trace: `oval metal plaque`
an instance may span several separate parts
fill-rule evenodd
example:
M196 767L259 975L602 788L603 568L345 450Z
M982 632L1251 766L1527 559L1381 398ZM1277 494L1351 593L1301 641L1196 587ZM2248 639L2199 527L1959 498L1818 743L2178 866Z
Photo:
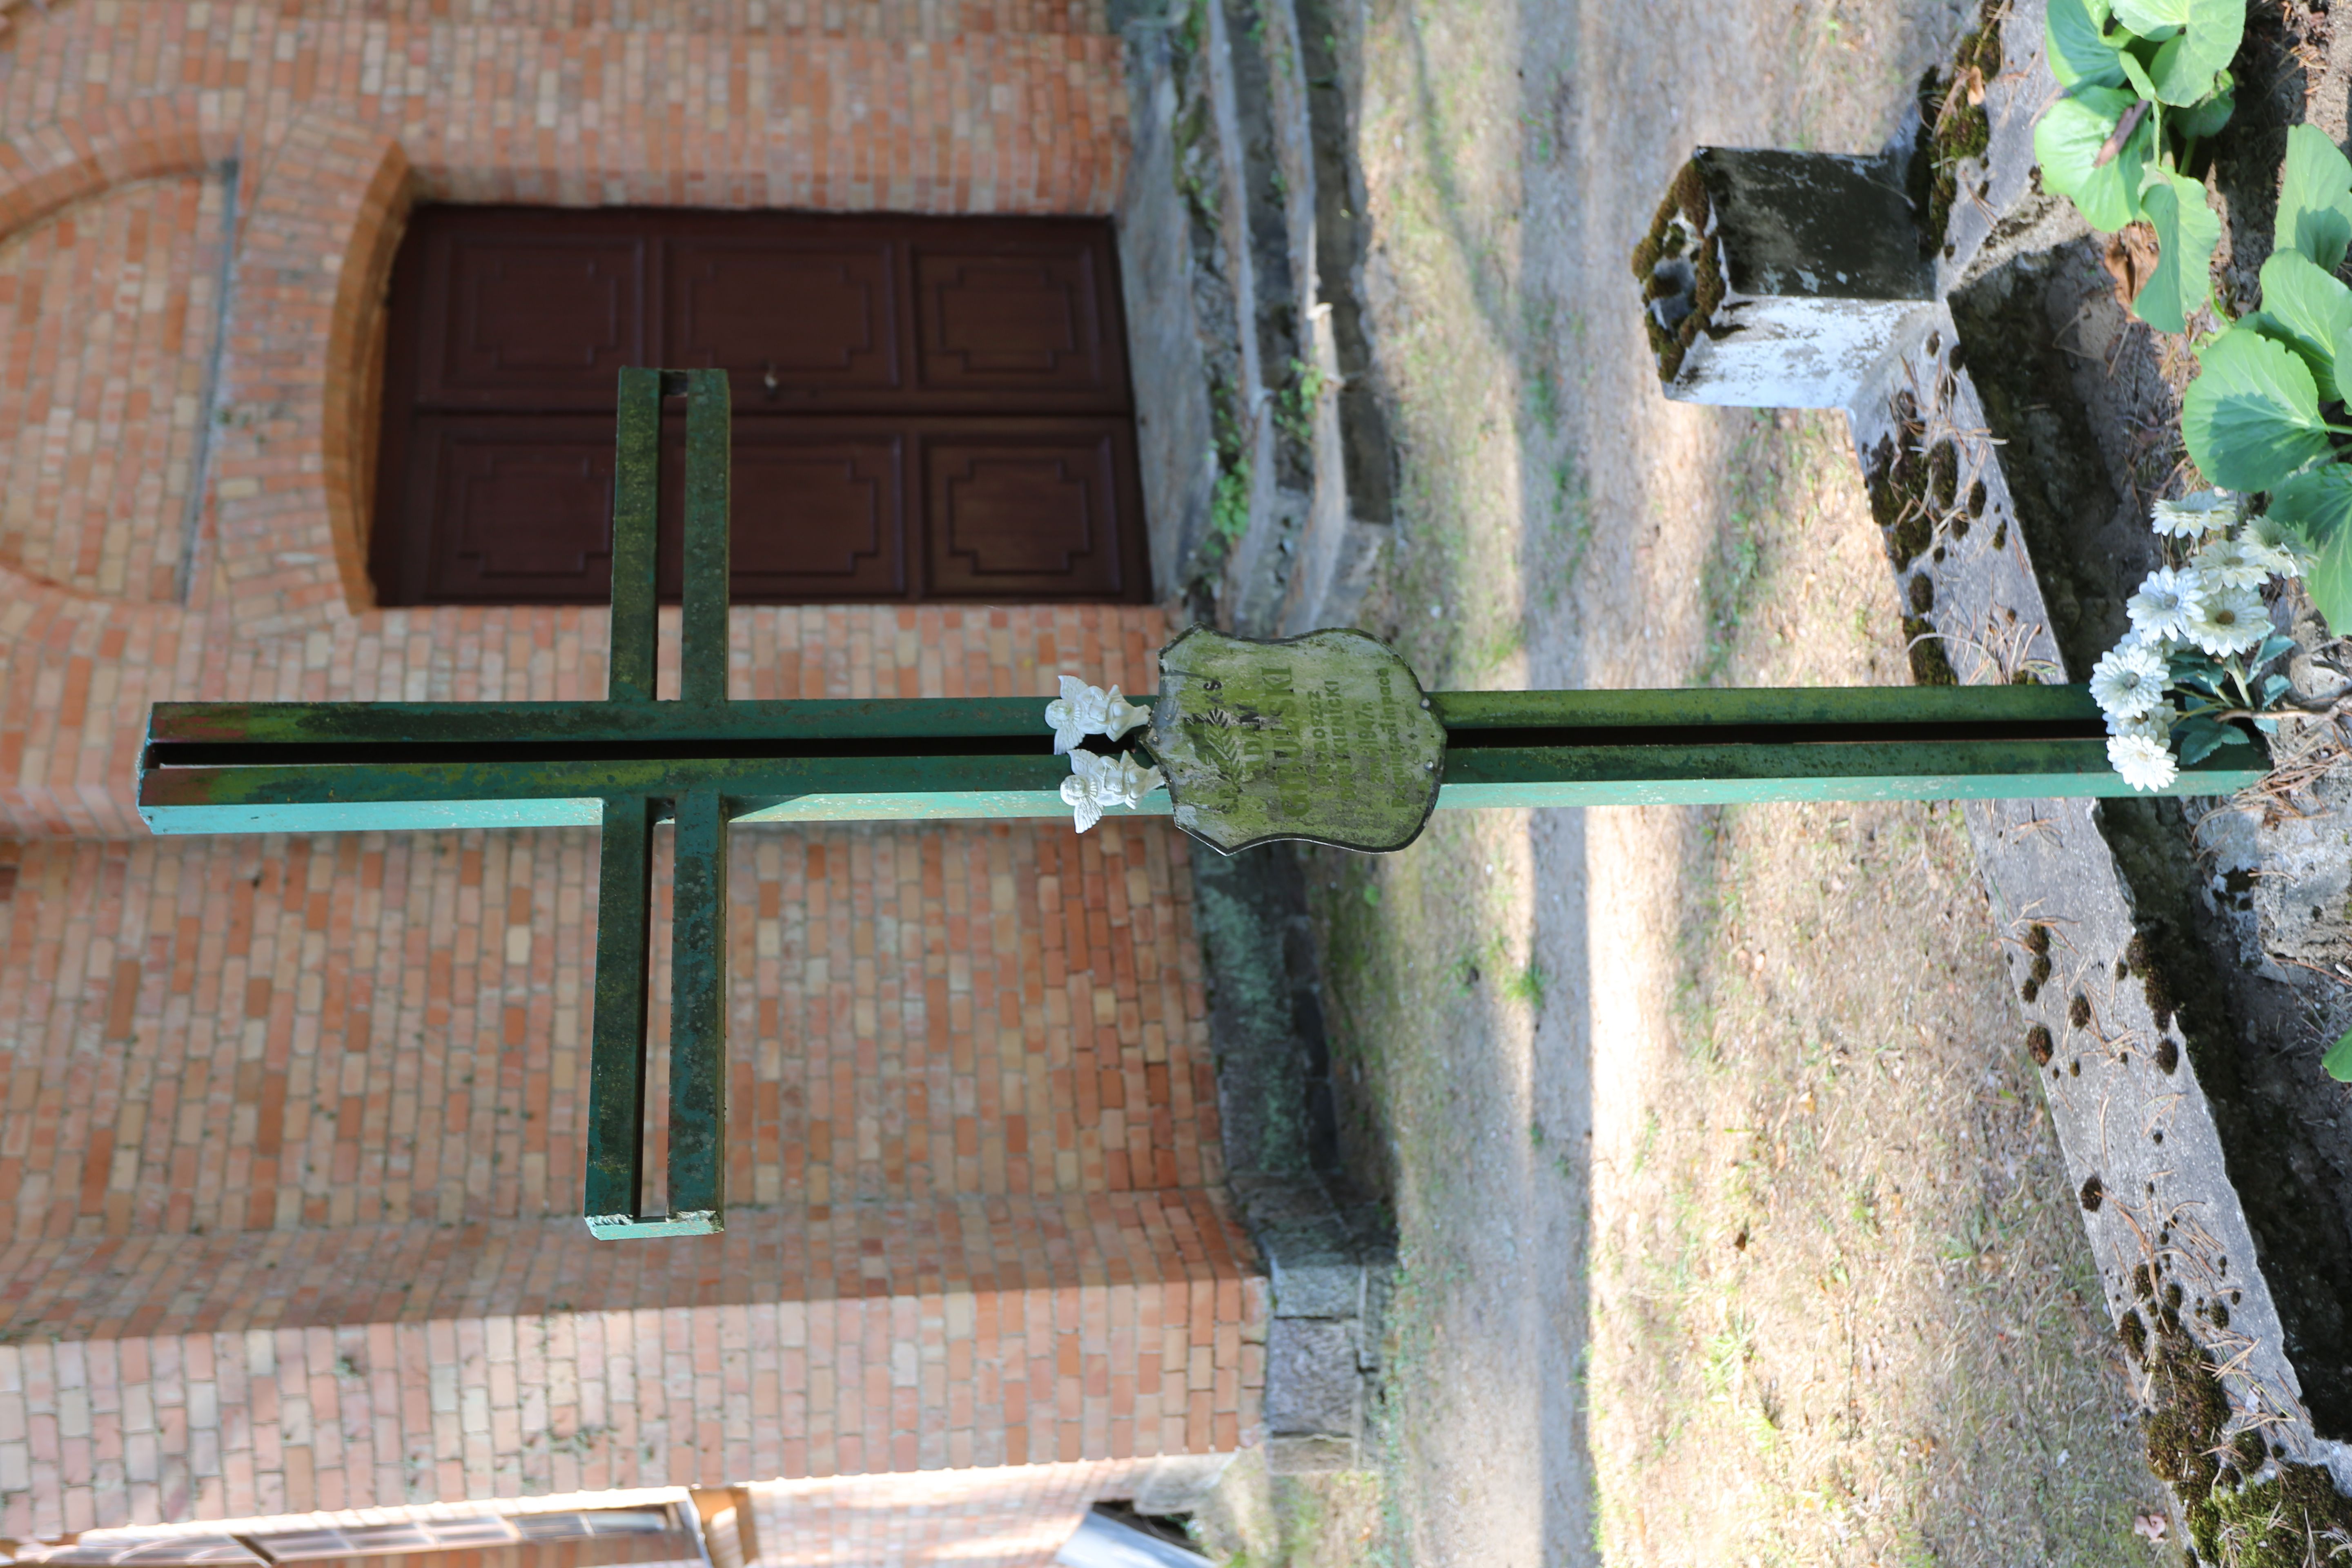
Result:
M1277 642L1257 642L1195 626L1161 649L1160 687L1150 730L1150 745L1166 778L1178 826L1226 854L1276 839L1300 839L1365 852L1393 852L1414 841L1433 807L1441 780L1445 738L1410 666L1388 645L1359 630L1328 629Z

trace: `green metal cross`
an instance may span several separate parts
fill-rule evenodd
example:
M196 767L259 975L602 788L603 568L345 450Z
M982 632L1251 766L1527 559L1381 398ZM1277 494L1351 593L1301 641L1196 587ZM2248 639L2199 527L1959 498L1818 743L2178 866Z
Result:
M729 827L746 822L1064 816L1068 759L1055 755L1039 699L740 701L729 700L729 389L724 371L620 372L608 695L603 702L157 703L137 780L140 813L158 835L597 826L603 830L584 1211L600 1238L708 1234L723 1226ZM2106 763L2099 711L2084 687L2009 687L1433 693L1430 708L1446 731L1441 807L2117 795L2128 791ZM654 826L675 820L667 1214L644 1214L642 1177ZM656 700L656 538L661 398L688 395L684 592L678 699ZM2249 763L2187 768L2169 794L2224 795L2262 776L2259 742ZM1170 810L1165 793L1146 798L1145 813Z

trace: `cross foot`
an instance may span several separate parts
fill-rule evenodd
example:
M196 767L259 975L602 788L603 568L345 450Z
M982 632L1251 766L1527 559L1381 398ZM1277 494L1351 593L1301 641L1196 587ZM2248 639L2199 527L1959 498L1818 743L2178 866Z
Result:
M729 828L757 822L1061 816L1068 759L1055 755L1039 699L738 701L729 700L729 399L724 372L630 369L620 373L608 698L603 702L157 703L137 780L140 813L156 834L597 826L602 833L585 1195L587 1225L601 1238L709 1234L723 1228ZM1429 707L1446 732L1439 806L1526 806L2119 795L2129 792L2107 765L2100 712L2084 687L2015 687L1433 692ZM675 820L667 1214L642 1212L653 827ZM660 400L680 391L688 398L680 697L656 700L655 551ZM2199 763L2168 794L2225 795L2262 776L2260 742L2249 764ZM1168 812L1165 794L1146 797L1144 813ZM1149 758L1150 734L1129 743Z

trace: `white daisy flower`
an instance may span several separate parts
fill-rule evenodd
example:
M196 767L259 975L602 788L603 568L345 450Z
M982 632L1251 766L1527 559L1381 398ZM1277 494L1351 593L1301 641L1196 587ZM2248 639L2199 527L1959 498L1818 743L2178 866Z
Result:
M2260 552L2266 552L2273 563L2273 569L2278 575L2290 576L2302 574L2310 565L2310 554L2300 534L2287 524L2276 521L2264 514L2249 519L2240 535L2241 540Z
M2270 630L2269 617L2258 593L2252 588L2214 588L2204 595L2188 619L2187 637L2208 654L2217 657L2242 652L2258 646Z
M2188 619L2199 596L2201 582L2193 572L2164 567L2150 573L2137 594L2126 604L2133 627L2144 637L2176 639L2185 637Z
M2111 737L2137 736L2168 742L2171 727L2178 714L2168 703L2158 706L2145 713L2128 717L2111 712L2104 714L2106 730Z
M2172 500L2157 500L2152 508L2152 524L2158 534L2195 539L2236 521L2239 497L2226 490L2213 489L2198 492Z
M2274 573L2270 552L2245 541L2221 538L2208 541L2197 550L2192 559L2192 568L2202 582L2231 589L2258 588Z
M1125 701L1117 684L1105 690L1067 674L1059 677L1061 698L1046 705L1045 721L1055 733L1055 755L1072 752L1080 741L1089 734L1102 734L1115 742L1134 727L1148 721L1149 710Z
M2136 792L2164 788L2173 783L2179 774L2177 762L2163 741L2139 734L2112 737L2107 743L2107 752L2111 766Z
M2095 667L2090 682L2092 694L2104 711L2120 718L2137 718L2149 712L2163 700L2168 671L2158 649L2135 638L2129 638L2108 651Z

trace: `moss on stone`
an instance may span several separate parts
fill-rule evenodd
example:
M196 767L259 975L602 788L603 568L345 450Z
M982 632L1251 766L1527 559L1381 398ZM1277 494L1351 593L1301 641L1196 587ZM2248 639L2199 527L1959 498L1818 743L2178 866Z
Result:
M1958 684L1957 675L1943 648L1941 637L1927 618L1918 616L1906 616L1903 619L1903 629L1915 684L1926 686L1951 686Z
M2303 1564L2334 1561L2352 1538L2352 1500L2341 1496L2323 1466L2281 1462L2273 1476L2252 1483L2215 1487L2187 1509L2191 1542L2202 1561L2232 1568L2302 1568Z
M2151 1331L2140 1310L2127 1310L2118 1324L2119 1339L2148 1377L2150 1404L2142 1419L2148 1465L2173 1489L2186 1513L2196 1562L2223 1568L2293 1568L2336 1559L2338 1548L2352 1544L2352 1500L2340 1495L2324 1467L2287 1462L2259 1428L2245 1425L2231 1434L2232 1410L2210 1359L2181 1322L2179 1286L2168 1283ZM2131 1284L2143 1303L2156 1297L2155 1273L2145 1263L2135 1268ZM2226 1308L2217 1300L2200 1305L2200 1311L2226 1324Z
M1929 166L1928 208L1925 231L1928 244L1943 246L1951 213L1959 195L1959 163L1969 159L1982 159L1990 144L1990 118L1981 101L1984 87L2000 75L2003 57L2000 29L2001 0L1989 0L1980 14L1979 26L1961 39L1948 70L1931 74L1922 97L1922 110L1927 127Z
M1671 383L1678 374L1689 349L1702 331L1713 331L1713 317L1726 295L1719 243L1713 235L1713 209L1695 158L1679 169L1658 208L1650 229L1634 248L1631 259L1633 275L1642 282L1645 329L1662 383ZM1687 287L1690 308L1670 322L1657 307L1664 300L1680 297Z

